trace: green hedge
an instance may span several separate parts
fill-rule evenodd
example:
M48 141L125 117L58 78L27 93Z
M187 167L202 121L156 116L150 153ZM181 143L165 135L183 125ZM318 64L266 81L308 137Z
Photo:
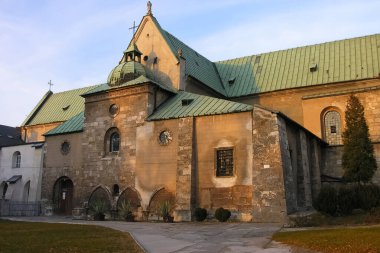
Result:
M368 211L375 207L380 206L380 186L369 184L365 185L345 186L341 187L337 190L330 186L326 186L322 188L314 204L314 206L317 210L334 216L337 215L343 216L348 215L352 213L353 209L362 209Z

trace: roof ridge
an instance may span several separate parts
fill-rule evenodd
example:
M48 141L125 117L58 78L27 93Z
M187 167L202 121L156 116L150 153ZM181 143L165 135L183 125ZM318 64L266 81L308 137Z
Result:
M366 35L342 39L339 39L325 42L309 44L308 45L292 47L291 48L281 49L270 51L265 52L256 54L249 55L233 58L222 60L212 62L214 63L221 63L233 60L241 59L246 57L250 57L259 56L267 54L276 53L289 50L304 48L327 44L340 42L352 40L361 39L371 37L380 36L380 33L374 33L376 34Z
M100 85L102 85L102 83L97 84L88 86L86 86L79 88L69 89L71 90L66 90L54 93L54 91L52 95L56 95L70 92L78 91L84 89L94 88Z

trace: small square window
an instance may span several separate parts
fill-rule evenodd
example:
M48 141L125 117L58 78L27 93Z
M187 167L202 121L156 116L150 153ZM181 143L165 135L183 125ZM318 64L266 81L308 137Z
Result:
M330 127L330 132L333 133L337 133L337 130L335 125L331 126Z
M217 149L216 152L216 176L219 177L229 177L233 176L234 169L234 165L233 148L225 148L221 149Z

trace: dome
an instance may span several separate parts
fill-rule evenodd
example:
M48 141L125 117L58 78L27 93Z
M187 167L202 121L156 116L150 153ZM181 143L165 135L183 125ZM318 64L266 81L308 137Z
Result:
M111 86L116 86L121 84L132 80L142 75L146 77L146 72L144 67L141 63L133 61L128 61L130 62L125 62L121 63L113 69L110 73L108 77L107 83Z
M111 86L116 86L132 80L142 75L146 77L146 72L144 67L141 63L141 56L142 54L137 47L136 43L131 43L129 47L124 51L124 55L119 65L114 68L110 73L108 77L107 83Z

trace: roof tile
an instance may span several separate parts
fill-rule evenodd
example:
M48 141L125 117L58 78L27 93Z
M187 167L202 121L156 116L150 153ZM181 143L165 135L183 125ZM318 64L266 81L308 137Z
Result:
M159 120L179 118L185 117L196 116L212 115L233 113L240 112L249 111L254 108L250 105L244 104L221 99L190 93L184 91L180 91L179 93L175 95L161 106L158 110L148 117L148 120ZM182 105L182 99L194 99L189 105Z
M236 97L271 91L337 82L342 82L352 80L358 80L378 77L380 73L380 34L376 34L367 36L295 48L228 60L220 61L215 63L223 83L227 91L228 97ZM310 64L316 64L316 71L310 71ZM233 78L236 78L234 84L230 85L228 81ZM259 61L255 60L260 57Z

